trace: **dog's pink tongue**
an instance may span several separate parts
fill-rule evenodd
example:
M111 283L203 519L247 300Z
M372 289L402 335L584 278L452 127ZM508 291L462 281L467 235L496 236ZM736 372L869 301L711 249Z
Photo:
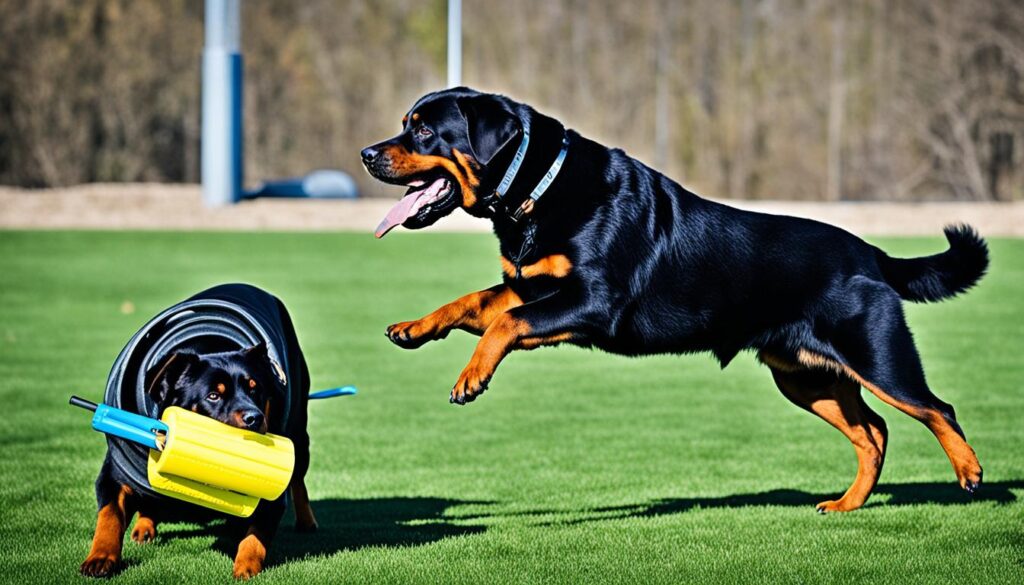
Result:
M402 223L413 214L413 207L417 199L422 193L418 191L409 194L392 207L376 229L375 234L376 238L381 238L394 228Z

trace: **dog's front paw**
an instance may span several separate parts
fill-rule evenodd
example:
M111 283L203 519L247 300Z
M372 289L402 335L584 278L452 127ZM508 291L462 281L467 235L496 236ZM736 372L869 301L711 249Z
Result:
M815 508L819 514L825 514L839 512L846 512L851 511L856 508L847 506L841 501L828 500L818 503Z
M463 371L453 389L450 396L450 402L462 405L472 401L486 390L492 374L490 371L484 371L471 365Z
M248 556L244 557L240 555L235 559L233 569L233 577L238 580L247 580L254 577L262 571L263 565L262 559Z
M135 526L131 534L131 539L136 543L142 545L150 542L156 537L156 527L153 521L146 517L140 517L136 522Z
M961 487L970 494L974 495L981 486L983 474L981 467L975 462L968 464L956 470Z
M428 326L421 320L396 323L388 327L386 331L386 335L390 341L399 346L406 349L416 349L432 339L432 328Z
M262 566L258 564L244 564L240 565L236 560L233 571L233 577L237 580L248 580L255 576L262 570Z
M238 550L234 560L233 571L234 578L240 580L247 580L255 576L262 571L267 552L266 541L256 533L250 532L239 544Z
M94 577L110 577L115 571L119 562L119 555L104 553L93 553L83 562L80 568L80 573L85 576Z

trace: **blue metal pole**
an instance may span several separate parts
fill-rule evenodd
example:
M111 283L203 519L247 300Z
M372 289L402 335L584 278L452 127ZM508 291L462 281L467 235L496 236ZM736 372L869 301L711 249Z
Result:
M243 64L240 49L240 0L205 0L205 42L202 67L202 98L201 173L204 203L208 206L219 206L236 203L240 198L243 179L243 145L242 102Z
M462 47L461 0L449 0L448 5L447 38L447 77L448 87L454 87L462 85Z

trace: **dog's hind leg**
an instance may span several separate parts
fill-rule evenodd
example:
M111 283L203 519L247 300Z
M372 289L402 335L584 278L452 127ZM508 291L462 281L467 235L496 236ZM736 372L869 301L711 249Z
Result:
M798 406L820 417L844 434L853 444L858 460L858 472L853 483L841 498L816 504L818 512L850 511L858 508L866 501L877 482L883 466L887 437L887 430L884 420L867 406L860 395L860 388L858 384L844 376L824 369L789 368L771 364L763 358L770 366L776 384L784 396Z
M290 491L293 503L295 516L295 527L298 532L314 532L319 527L311 506L308 494L303 478L294 478L290 486Z
M961 487L972 493L981 485L982 469L974 451L967 442L957 421L953 407L933 394L927 384L917 351L897 300L895 304L881 302L871 303L871 310L831 340L833 344L845 358L843 363L804 351L797 356L805 364L824 363L847 374L883 401L925 424L937 438L951 462Z
M304 480L309 468L310 461L309 438L307 429L308 423L308 404L303 404L301 409L296 409L293 422L296 429L293 438L293 442L295 453L295 465L289 488L295 517L295 529L299 532L313 532L317 530L318 524L311 506L307 489ZM304 359L302 363L304 387L298 390L308 393L308 371Z
M309 443L308 434L303 430L302 436L298 437L294 443L296 448L296 466L290 486L290 491L295 517L295 529L300 532L313 532L317 530L318 524L311 506L307 489L304 482L304 477L307 472L309 464Z

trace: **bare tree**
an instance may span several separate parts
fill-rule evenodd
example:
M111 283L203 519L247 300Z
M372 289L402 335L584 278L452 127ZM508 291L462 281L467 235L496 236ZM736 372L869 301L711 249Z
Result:
M470 84L530 102L595 138L623 148L699 191L713 196L806 199L1021 199L1024 193L1024 2L1017 0L682 0L510 0L506 2L465 3L464 77ZM93 181L196 181L198 168L199 62L202 40L202 5L194 0L0 0L0 183L41 186ZM299 174L318 167L359 168L358 147L396 131L401 114L415 98L444 84L445 0L262 0L244 3L245 103L247 180ZM365 179L361 186L371 194L391 192Z

